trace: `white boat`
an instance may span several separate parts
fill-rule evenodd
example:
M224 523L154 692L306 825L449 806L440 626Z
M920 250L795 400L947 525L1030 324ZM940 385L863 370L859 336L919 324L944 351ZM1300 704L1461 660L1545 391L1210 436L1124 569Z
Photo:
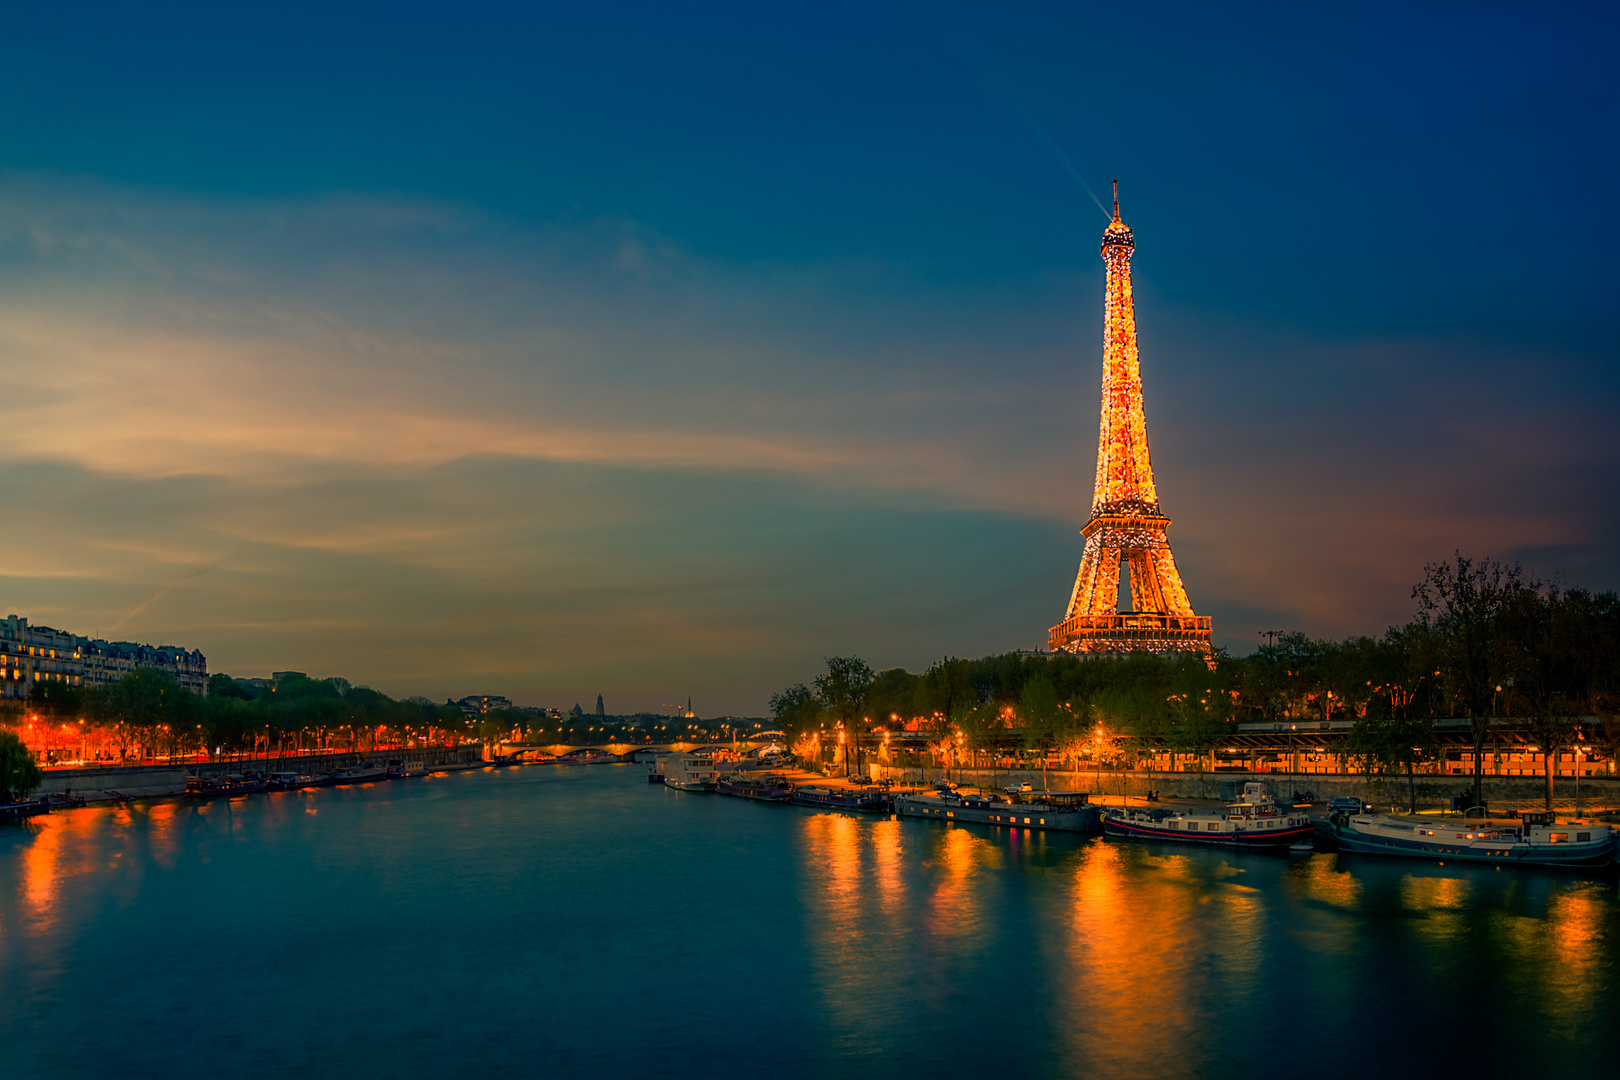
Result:
M1616 858L1616 834L1611 825L1583 820L1559 822L1552 811L1521 812L1517 819L1463 818L1411 818L1404 821L1377 815L1334 815L1325 827L1342 852L1538 866L1606 866Z
M663 781L666 786L680 790L693 791L713 791L719 776L717 764L709 757L692 754L678 753L663 759Z

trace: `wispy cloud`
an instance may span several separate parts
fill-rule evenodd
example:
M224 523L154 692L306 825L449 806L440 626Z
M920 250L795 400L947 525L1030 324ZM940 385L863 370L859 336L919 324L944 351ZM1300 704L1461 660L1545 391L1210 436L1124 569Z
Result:
M0 452L18 537L0 580L9 601L71 626L206 642L227 666L310 666L446 693L483 673L539 694L572 678L640 686L651 701L700 669L757 709L776 679L848 641L884 663L1034 644L1062 609L1090 493L1099 364L1100 274L1033 280L995 293L909 280L906 268L860 262L731 266L621 220L518 227L462 206L357 197L297 202L212 201L15 175L0 180ZM1318 340L1260 331L1161 301L1145 253L1138 285L1151 438L1172 535L1195 602L1241 648L1259 618L1324 634L1376 629L1405 614L1411 576L1454 546L1586 568L1589 584L1613 585L1615 449L1605 436L1613 392L1585 375L1587 359L1470 342ZM635 641L636 664L605 663Z

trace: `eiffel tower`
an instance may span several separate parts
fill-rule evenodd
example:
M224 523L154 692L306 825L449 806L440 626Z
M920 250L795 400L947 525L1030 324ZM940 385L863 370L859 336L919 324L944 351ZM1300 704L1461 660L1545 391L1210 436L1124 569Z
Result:
M1102 237L1101 254L1106 266L1104 365L1096 477L1091 518L1080 532L1086 544L1065 620L1049 631L1049 649L1080 653L1127 653L1131 651L1211 653L1211 617L1194 615L1166 537L1170 520L1161 514L1149 458L1130 272L1135 243L1130 230L1120 219L1116 180L1113 217ZM1117 609L1121 564L1128 569L1133 612Z

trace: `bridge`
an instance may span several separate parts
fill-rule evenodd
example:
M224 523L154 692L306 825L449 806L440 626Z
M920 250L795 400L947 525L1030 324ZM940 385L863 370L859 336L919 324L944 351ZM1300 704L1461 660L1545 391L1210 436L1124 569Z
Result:
M729 750L746 755L762 747L771 745L774 740L749 739L732 742L698 742L682 741L653 744L641 743L537 744L505 742L496 745L495 752L501 759L534 760L541 758L563 757L588 751L606 752L624 761L634 760L637 754L657 751L674 752L689 752L700 749Z

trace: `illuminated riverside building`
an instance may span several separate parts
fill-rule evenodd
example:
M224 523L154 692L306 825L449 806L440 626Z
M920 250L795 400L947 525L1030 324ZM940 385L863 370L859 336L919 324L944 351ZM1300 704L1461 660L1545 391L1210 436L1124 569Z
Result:
M1120 219L1116 184L1113 219L1104 231L1100 251L1106 267L1104 362L1094 499L1089 521L1081 531L1085 549L1064 621L1049 630L1049 649L1076 653L1179 652L1211 653L1211 617L1194 615L1166 537L1170 520L1161 514L1149 456L1130 269L1135 244L1130 229ZM1121 611L1118 606L1121 570L1127 571L1133 610Z
M208 676L205 656L198 650L189 650L174 646L154 646L128 642L79 639L84 666L85 682L91 685L114 682L130 671L143 668L162 670L174 677L182 686L200 695L206 693Z
M207 660L199 650L87 639L46 626L31 625L26 618L11 615L0 621L0 699L28 699L35 682L83 686L114 682L128 672L142 667L166 671L186 688L200 695L207 691Z
M26 618L12 615L0 622L0 699L28 699L35 682L58 683L73 686L82 685L84 673L78 637L46 626L30 625Z

